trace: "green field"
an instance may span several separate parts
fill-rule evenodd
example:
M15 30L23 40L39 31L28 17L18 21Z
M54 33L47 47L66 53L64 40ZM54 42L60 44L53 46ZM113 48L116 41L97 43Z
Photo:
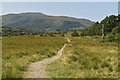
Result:
M86 37L69 37L69 38L71 41L66 47L63 53L62 57L54 62L50 63L47 68L48 74L50 77L55 78L114 78L118 77L118 53L117 44L113 43L106 42L102 43L101 44L98 40L94 40L90 38Z
M26 71L29 64L34 62L43 60L43 59L52 57L52 56L56 55L57 51L62 47L67 40L65 38L59 37L43 37L35 36L37 37L29 36L20 36L18 37L3 37L3 44L2 42L3 48L2 47L3 51L3 62L2 69L3 67L2 71L3 69L2 76L4 78L21 78L24 72Z
M106 42L102 42L102 43L98 41L100 39L93 39L89 37L67 37L69 38L71 42L69 43L67 43L67 45L64 50L63 54L60 59L57 60L51 63L47 66L46 70L49 76L53 78L114 78L118 77L118 52L117 45L116 43ZM29 64L38 61L40 61L46 58L50 58L56 55L57 53L63 45L67 42L66 37L49 37L29 36L19 36L17 37L3 37L3 41L2 45L3 55L2 54L3 59L3 63L2 67L3 67L2 77L5 78L21 78L24 72L26 72Z

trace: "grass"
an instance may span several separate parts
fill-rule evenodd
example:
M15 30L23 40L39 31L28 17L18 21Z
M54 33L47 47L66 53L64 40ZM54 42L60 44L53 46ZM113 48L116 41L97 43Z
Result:
M69 38L71 41L71 43L67 45L65 49L61 58L49 64L47 69L48 73L49 76L53 78L114 78L118 77L118 52L117 45L112 43L101 43L98 41L91 38L85 37L73 37L75 38L70 37Z
M46 58L49 58L55 55L56 55L57 51L63 46L66 41L66 39L61 37L41 37L37 36L39 37L27 36L20 36L18 37L3 37L3 44L2 42L3 46L3 55L2 55L3 60L2 71L3 69L2 76L4 78L21 78L23 74L27 69L27 68L30 63L42 60Z

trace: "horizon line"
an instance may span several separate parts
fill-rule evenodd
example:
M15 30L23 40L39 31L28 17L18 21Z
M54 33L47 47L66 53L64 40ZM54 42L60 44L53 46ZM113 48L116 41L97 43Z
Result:
M48 14L40 12L35 11L31 12L30 11L26 11L24 12L16 12L8 13L0 14L0 16L11 15L9 14L13 15L11 14L15 15L13 14L19 14L32 13L39 13L40 15L40 13L47 16L51 16L55 17L53 16L59 17L63 16L64 17L68 17L80 19L84 19L89 20L93 22L102 22L100 21L92 20L88 18L84 17L73 16L69 15L56 15ZM104 18L107 16L114 15L116 16L120 14L109 14L111 15L106 15Z

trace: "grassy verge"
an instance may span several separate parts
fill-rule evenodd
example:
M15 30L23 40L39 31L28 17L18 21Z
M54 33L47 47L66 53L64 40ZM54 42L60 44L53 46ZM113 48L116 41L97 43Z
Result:
M2 54L3 58L3 63L2 67L3 67L2 77L5 78L21 78L24 71L25 72L27 69L27 67L30 63L42 60L46 58L49 58L55 55L56 55L57 51L63 46L66 41L67 40L61 37L39 37L25 36L21 36L19 37L3 37L3 56Z
M118 77L118 52L116 44L110 43L99 43L99 41L94 40L90 38L84 37L81 37L77 38L69 38L71 39L71 43L67 45L64 52L63 53L62 57L54 62L53 62L48 65L48 70L47 68L48 74L49 76L55 78L113 78Z

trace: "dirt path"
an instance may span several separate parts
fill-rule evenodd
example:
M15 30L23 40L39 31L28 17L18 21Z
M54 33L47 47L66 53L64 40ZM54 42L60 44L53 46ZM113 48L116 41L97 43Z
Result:
M23 78L49 78L47 75L46 71L45 71L47 64L48 64L53 61L61 57L63 51L66 46L66 44L60 49L61 50L57 52L59 53L55 56L49 59L45 59L42 61L37 62L33 63L28 66L28 71L24 73ZM69 43L71 41L67 38L65 38L68 40Z
M71 42L69 38L66 38L69 43Z

